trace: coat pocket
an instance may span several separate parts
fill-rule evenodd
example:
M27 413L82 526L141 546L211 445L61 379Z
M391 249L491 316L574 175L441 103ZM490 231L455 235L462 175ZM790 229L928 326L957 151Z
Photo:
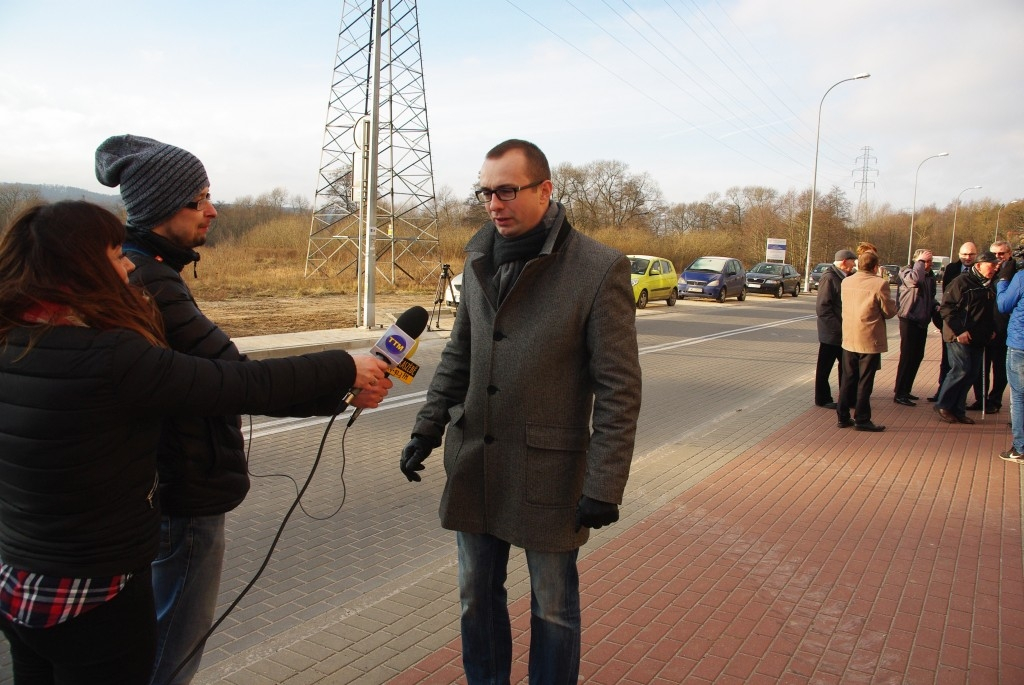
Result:
M526 501L531 505L551 507L575 506L581 491L586 465L586 457L590 436L589 427L557 426L527 423Z
M444 442L444 465L447 473L450 477L453 473L464 442L465 432L464 419L465 407L462 403L449 408L449 421Z

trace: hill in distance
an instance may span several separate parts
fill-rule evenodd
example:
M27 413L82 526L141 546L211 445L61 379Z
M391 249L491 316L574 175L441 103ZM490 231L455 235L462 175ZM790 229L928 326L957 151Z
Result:
M83 200L95 203L112 210L119 209L122 205L120 195L116 193L110 194L99 193L75 187L58 185L13 183L0 183L0 187L10 187L19 191L20 195L27 196L34 195L47 202L55 202L63 200Z

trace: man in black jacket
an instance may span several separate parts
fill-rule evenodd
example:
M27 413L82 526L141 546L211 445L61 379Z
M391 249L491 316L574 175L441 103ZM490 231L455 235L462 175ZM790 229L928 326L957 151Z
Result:
M152 685L187 685L198 669L202 648L171 681L170 677L212 625L219 588L225 544L225 514L240 504L250 488L239 415L222 416L174 416L164 420L158 452L159 498L161 513L161 546L151 571L160 633ZM200 159L180 148L140 136L120 135L105 140L96 150L96 176L102 184L119 188L126 209L128 238L122 248L136 266L129 279L151 295L161 311L168 342L173 350L209 359L246 360L229 337L201 312L180 272L201 259L194 248L203 245L217 211L210 198L210 183ZM361 407L364 401L362 392L352 404Z
M959 259L948 264L943 271L941 285L944 293L954 279L974 264L978 254L976 245L972 242L965 242L959 249ZM949 369L949 364L945 344L942 349L938 385L940 390ZM927 398L929 402L936 402L940 391L936 390L935 395Z
M817 325L819 344L815 381L815 404L820 407L834 410L837 406L832 396L829 380L833 367L842 359L842 326L841 281L852 272L856 263L856 256L850 249L836 251L834 262L822 275L819 284L816 302Z
M985 349L983 367L980 375L974 381L974 395L976 399L972 405L967 406L967 410L983 410L987 414L998 413L1001 409L1003 395L1008 383L1006 372L1007 347L1006 343L1009 314L1004 314L996 307L994 312L995 336ZM1007 241L997 241L992 243L990 249L999 259L999 266L1011 259L1012 248ZM985 398L983 402L977 398Z
M985 252L978 256L977 263L965 270L944 289L940 311L943 321L943 338L949 364L949 370L938 393L935 409L941 420L950 423L975 423L965 414L967 393L980 371L985 347L994 337L995 326L993 312L995 293L992 281L1000 262L993 252Z

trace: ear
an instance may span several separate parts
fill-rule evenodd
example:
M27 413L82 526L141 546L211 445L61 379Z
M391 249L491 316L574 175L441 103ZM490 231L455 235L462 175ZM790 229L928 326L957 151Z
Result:
M549 202L553 194L553 184L551 180L547 178L539 187L541 200L545 205Z

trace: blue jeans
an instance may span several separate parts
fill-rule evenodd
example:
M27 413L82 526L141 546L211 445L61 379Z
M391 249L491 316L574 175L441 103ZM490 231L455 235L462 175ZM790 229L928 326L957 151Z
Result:
M170 676L212 626L217 601L225 547L225 515L198 517L161 517L159 554L152 564L152 583L158 622L157 655L151 685L187 685L198 669L202 653L201 648L183 669L170 681Z
M944 344L949 362L949 370L940 388L935 406L936 409L945 409L957 416L964 416L966 412L966 398L981 370L985 348L981 346L966 345L956 342L948 342Z
M512 657L512 639L505 584L510 544L490 535L457 532L463 662L469 685L496 685L509 683ZM581 646L581 625L577 563L578 550L556 553L525 550L531 581L531 632L529 666L529 683L550 685L575 684L578 678Z
M1010 387L1011 409L1011 427L1013 439L1013 447L1019 453L1024 453L1024 351L1011 348L1007 348L1006 371L1008 382Z

